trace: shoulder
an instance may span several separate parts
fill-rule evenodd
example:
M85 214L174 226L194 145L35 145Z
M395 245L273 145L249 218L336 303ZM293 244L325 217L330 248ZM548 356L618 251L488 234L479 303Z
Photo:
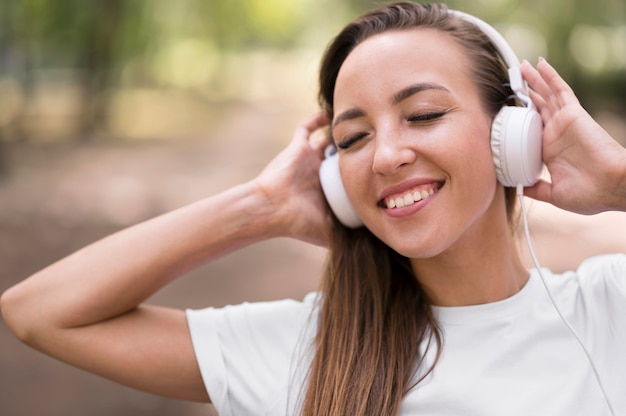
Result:
M626 297L626 254L611 254L592 257L582 262L576 272L579 280L582 287L593 288L601 288L608 289L612 292L617 291L622 297Z
M261 302L246 302L221 308L209 308L197 310L187 310L187 321L197 355L205 355L208 350L216 351L225 356L231 356L234 360L237 354L249 355L253 354L265 360L271 360L281 357L289 356L298 343L305 337L309 337L315 332L317 320L317 307L320 296L316 293L310 293L300 301L290 299ZM197 359L202 360L201 356Z
M585 286L602 285L606 284L626 287L626 254L608 254L590 257L582 261L576 269L562 273L553 273L547 269L542 269L542 272L549 277L549 283L555 287L562 286L576 285Z
M605 275L612 276L623 276L626 271L626 254L621 253L617 254L609 254L592 257L587 259L582 262L578 269L578 273L581 274L591 276Z
M601 321L613 317L626 317L626 254L611 254L591 257L583 261L576 270L558 274L552 274L547 270L543 270L548 285L557 302L572 319L578 319L584 316L588 318L595 317Z
M239 326L243 325L243 329L253 321L256 329L260 327L265 330L284 328L301 325L310 318L318 302L319 296L316 292L308 293L301 301L292 299L258 302L246 302L235 305L228 305L221 308L215 308L211 307L197 310L187 310L187 317L191 331L201 331L208 326L219 325L225 327L229 327L233 330L238 330Z
M311 292L300 301L289 299L276 301L244 303L238 305L187 311L188 324L196 356L209 396L220 414L253 414L261 408L264 412L287 406L289 393L294 381L306 367L311 344L317 329L317 308L321 295Z
M550 292L563 307L580 310L601 309L622 309L626 308L626 254L608 254L591 257L585 260L574 270L558 274L552 272L548 269L541 268L541 274L549 288Z

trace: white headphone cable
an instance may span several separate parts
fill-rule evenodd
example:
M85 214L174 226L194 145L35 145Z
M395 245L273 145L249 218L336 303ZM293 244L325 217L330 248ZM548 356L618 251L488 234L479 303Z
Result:
M594 375L607 405L610 413L612 416L616 416L610 401L603 385L597 369L589 352L580 337L572 326L563 315L555 301L550 291L543 275L538 261L535 254L530 238L527 216L523 195L523 185L518 184L516 188L517 196L519 200L522 212L524 231L527 243L532 260L550 300L560 318L573 335L584 352L593 371Z

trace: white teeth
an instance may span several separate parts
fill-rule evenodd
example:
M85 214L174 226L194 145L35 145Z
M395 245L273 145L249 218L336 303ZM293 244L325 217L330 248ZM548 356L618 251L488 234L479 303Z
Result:
M400 208L411 205L416 202L418 202L431 196L435 193L434 189L425 190L417 191L412 193L408 193L402 197L391 198L387 199L387 208L390 209L396 208Z

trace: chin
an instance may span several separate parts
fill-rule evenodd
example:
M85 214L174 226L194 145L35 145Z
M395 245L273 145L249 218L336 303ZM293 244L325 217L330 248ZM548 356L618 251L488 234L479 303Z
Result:
M382 240L386 244L401 255L413 259L425 259L434 257L442 253L445 249L440 242L436 242L424 240L416 241L414 238L409 241L398 241Z
M395 250L400 254L408 258L413 259L426 259L436 257L443 252L439 250L433 250L431 247L427 250L418 250L414 248L408 248L410 249L399 251L401 250Z

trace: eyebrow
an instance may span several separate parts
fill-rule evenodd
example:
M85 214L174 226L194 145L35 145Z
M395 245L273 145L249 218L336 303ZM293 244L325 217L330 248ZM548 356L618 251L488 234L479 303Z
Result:
M438 84L426 82L411 85L395 93L392 98L391 103L394 106L399 104L403 101L417 94L426 90L438 90L447 92L451 92L448 89ZM342 122L355 119L366 115L365 111L357 107L348 110L338 115L332 124L332 129Z
M342 122L355 119L361 117L365 116L365 113L362 109L358 108L352 108L338 115L333 123L332 128L336 127L336 126Z
M451 92L448 89L438 84L425 82L427 83L420 83L409 86L395 93L391 101L392 105L397 105L414 95L426 90L439 90L447 92Z

